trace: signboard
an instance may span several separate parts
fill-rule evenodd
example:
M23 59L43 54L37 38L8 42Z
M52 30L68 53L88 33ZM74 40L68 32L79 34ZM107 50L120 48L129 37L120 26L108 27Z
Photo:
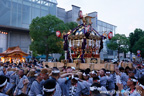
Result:
M137 57L141 57L141 54L137 54Z
M139 50L137 50L137 54L140 54L142 52Z
M141 53L140 55L141 51L139 50L137 50L137 57L141 57Z

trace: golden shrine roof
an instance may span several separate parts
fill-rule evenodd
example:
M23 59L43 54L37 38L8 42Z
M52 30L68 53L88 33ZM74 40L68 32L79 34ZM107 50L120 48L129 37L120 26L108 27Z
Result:
M17 56L15 55L24 56L28 56L28 54L22 51L20 47L18 46L14 47L10 47L5 51L1 53L0 52L0 56Z

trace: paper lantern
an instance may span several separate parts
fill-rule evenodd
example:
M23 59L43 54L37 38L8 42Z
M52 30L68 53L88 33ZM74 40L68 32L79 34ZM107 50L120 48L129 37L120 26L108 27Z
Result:
M61 32L60 31L56 31L56 35L57 37L61 37Z
M83 17L82 11L80 10L78 14L79 18L82 19Z
M110 40L113 36L113 33L111 32L109 32L108 37Z

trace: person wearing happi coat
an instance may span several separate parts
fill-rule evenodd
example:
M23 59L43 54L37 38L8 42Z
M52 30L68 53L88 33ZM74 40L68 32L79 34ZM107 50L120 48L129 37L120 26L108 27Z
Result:
M49 78L48 70L45 68L44 67L41 71L41 75L43 78L44 79L40 82L41 88L42 88L46 80L50 79Z
M106 71L105 69L101 69L100 72L99 79L100 77L100 83L102 87L103 85L106 89L107 79L105 75Z
M119 70L120 71L119 74L121 81L124 87L125 90L127 87L127 82L129 77L128 76L124 71L124 68L122 67L120 67Z
M128 73L129 78L134 78L138 79L137 76L134 75L136 74L134 70L130 70Z
M0 70L0 75L5 75L6 77L7 73L7 67L3 67L1 71Z
M107 84L107 90L110 91L111 94L114 94L115 84L113 77L113 76L108 69L106 72Z
M28 94L30 96L42 96L43 94L42 89L40 83L42 80L43 79L41 73L39 71L35 72L35 75L34 75L36 78L35 82L34 80L30 88L30 90Z
M144 67L142 70L141 68L141 74L140 72L141 78L144 77Z
M139 92L136 90L136 86L137 82L136 78L129 78L127 82L127 84L128 88L125 90L123 89L123 85L121 84L117 84L119 89L119 91L120 91L122 96L141 96Z
M90 89L90 87L93 83L93 78L91 78L89 72L90 74L90 69L88 68L83 72L82 77L82 81L80 78L80 80L87 89L90 90L89 87Z
M81 75L83 75L83 80L80 80L86 88L90 91L89 87L90 89L90 87L93 83L93 78L90 78L90 75L87 73L85 72ZM89 94L89 93L88 92L88 94Z
M7 85L6 86L3 91L4 92L8 94L9 93L10 94L12 90L13 92L15 85L13 82L15 81L11 78L11 75L15 73L14 71L7 71L6 75L5 75L8 79Z
M107 94L107 89L103 86L102 86L98 83L93 83L90 88L90 96L111 96Z
M137 68L133 70L135 74L135 78L137 79L141 78L141 70L142 70L141 66L138 66Z
M3 92L3 91L6 86L8 81L6 76L2 75L0 75L0 96L9 96L4 93Z
M16 87L14 92L14 96L19 95L22 93L22 88L23 90L24 86L23 82L26 80L28 80L27 76L24 75L24 70L23 69L19 69L18 75L14 75L16 76ZM27 94L28 92L28 88L26 92Z
M87 81L89 84L94 84L93 83L93 78L89 76L91 75L88 73L90 73L90 69L89 68L87 69L83 72L82 78L83 76L83 80ZM90 86L91 86L92 85L90 85Z
M97 76L97 72L93 70L93 71L90 72L90 75L92 78Z
M141 77L140 80L139 78L136 86L136 90L141 93L139 94L142 96L144 96L144 77Z
M60 86L62 82L63 84L65 81L65 79L64 78L60 78L60 70L56 67L55 66L52 70L52 75L48 78L51 79L52 79L56 81L56 90L53 96L62 96L62 91Z
M62 92L63 90L62 94L63 92L63 96L78 96L85 95L89 95L89 93L88 89L84 86L82 82L79 81L79 76L77 74L73 74L71 78L72 79L67 80L64 84L63 82Z
M44 84L43 89L44 95L42 96L53 96L56 90L56 81L52 79L47 79Z

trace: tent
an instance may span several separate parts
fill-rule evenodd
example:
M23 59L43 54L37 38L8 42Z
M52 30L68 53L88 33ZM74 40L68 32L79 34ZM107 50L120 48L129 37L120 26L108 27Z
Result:
M40 59L46 59L46 55L42 55L35 57L38 59L42 58ZM53 59L53 57L49 56L48 59Z

